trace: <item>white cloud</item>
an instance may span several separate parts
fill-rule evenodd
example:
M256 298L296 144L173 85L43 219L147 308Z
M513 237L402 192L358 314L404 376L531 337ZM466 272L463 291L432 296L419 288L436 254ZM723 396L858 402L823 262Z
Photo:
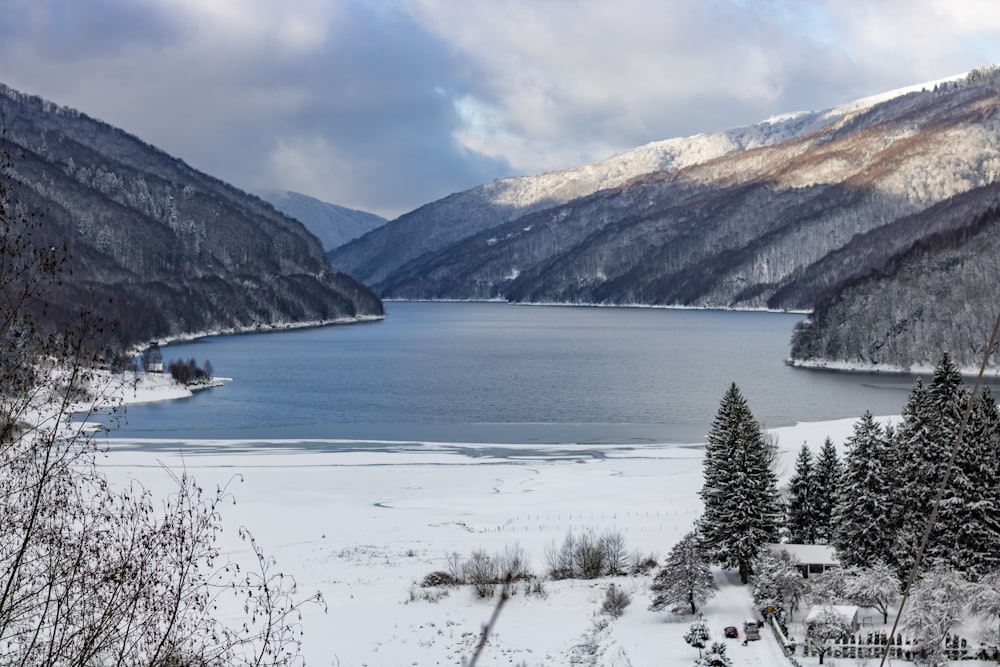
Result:
M320 192L328 192L334 183L342 184L351 177L350 166L341 162L336 153L323 136L298 136L278 138L267 159L267 183L254 184L262 189L269 184L269 188L291 190L305 193ZM338 202L346 206L352 205L347 196L349 189L345 187Z
M560 167L577 158L579 145L595 150L626 147L639 136L651 141L669 126L670 117L689 113L681 108L700 98L724 94L751 105L767 106L780 96L784 64L775 60L773 48L788 39L754 40L770 26L757 8L729 6L727 15L714 13L718 3L581 0L570 5L556 2L452 3L445 0L415 0L405 5L420 23L459 50L478 70L474 85L481 101L496 108L510 134L522 138L512 143L509 136L497 137L496 145L482 149L496 155L520 145L519 154L506 155L515 166L527 169Z
M700 117L703 131L756 120L770 114L798 109L799 100L814 100L807 109L847 101L847 93L859 96L952 74L970 65L967 38L987 34L999 38L1000 6L987 2L952 0L856 0L740 2L689 0L658 2L647 0L540 2L533 0L457 3L446 0L407 0L403 5L419 23L455 48L476 70L469 83L479 104L490 107L506 131L469 143L467 125L455 132L463 144L492 155L501 155L528 172L569 165L583 152L592 160L636 144L694 130ZM828 89L826 98L804 96L796 86ZM729 104L729 111L706 108L714 104Z
M330 36L329 29L338 23L338 3L315 0L296 0L292 2L275 2L267 0L159 0L163 11L182 19L190 31L189 35L200 43L211 43L216 48L235 49L242 52L267 49L276 54L299 54L315 50L322 46Z
M821 108L895 88L952 75L1000 59L1000 5L991 0L519 0L469 2L449 0L93 0L85 6L56 0L0 0L0 82L78 109L119 126L213 174L243 187L280 186L386 214L400 212L492 178L578 165L651 141L750 123L782 112Z

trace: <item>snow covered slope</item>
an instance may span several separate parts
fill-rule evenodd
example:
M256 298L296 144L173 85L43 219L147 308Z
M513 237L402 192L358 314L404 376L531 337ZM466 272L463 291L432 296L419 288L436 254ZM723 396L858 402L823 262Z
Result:
M672 172L727 156L808 136L824 128L842 124L877 105L917 90L930 89L944 82L933 82L901 89L855 101L827 110L783 114L746 127L653 142L593 164L531 176L500 179L426 205L331 253L333 265L368 284L379 283L407 262L427 252L435 252L455 242L530 213L580 199L599 191L622 186L636 178L653 173Z

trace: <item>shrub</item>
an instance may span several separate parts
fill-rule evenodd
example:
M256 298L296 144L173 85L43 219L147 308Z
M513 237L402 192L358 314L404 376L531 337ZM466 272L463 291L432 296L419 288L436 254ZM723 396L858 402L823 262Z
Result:
M631 555L629 566L629 573L635 576L648 574L658 567L657 557L653 554L643 556L638 550Z
M533 595L542 598L547 597L547 593L544 587L542 580L534 575L531 575L523 580L523 592L525 596L529 596Z
M498 566L498 573L503 578L509 575L512 581L518 581L527 579L531 576L530 567L530 562L526 553L520 545L516 543L512 545L506 545L502 554L498 554L496 558Z
M631 602L631 594L623 590L612 583L606 590L606 594L602 606L602 612L607 614L615 618L620 618Z
M477 595L483 598L492 597L494 589L500 578L497 560L481 549L473 550L469 559L465 561L463 569L465 581L472 585Z
M448 573L457 584L465 584L463 560L460 554L456 552L451 552L446 557L448 569Z
M420 589L415 586L411 586L409 593L408 603L420 601L426 601L432 603L436 603L449 595L449 590L441 588Z
M424 588L435 587L447 587L457 585L463 583L447 572L441 571L434 571L425 576L421 582L420 586Z
M595 579L605 573L605 554L600 541L591 530L584 533L578 538L574 554L575 574L584 579Z
M556 580L572 578L594 579L603 576L614 576L625 574L627 557L624 538L618 531L609 531L599 537L591 529L578 536L568 532L561 546L557 547L553 544L547 547L545 554L549 575Z
M601 536L600 541L600 547L603 553L604 561L603 568L606 574L613 576L618 576L626 574L627 566L627 554L624 536L619 532L610 530Z
M421 584L424 588L471 584L479 597L491 597L496 585L519 581L525 582L525 594L532 590L535 594L544 595L541 584L530 570L527 554L521 546L516 544L506 546L502 552L492 555L481 549L474 550L469 557L464 559L458 552L452 552L447 555L447 571L439 570L425 576Z

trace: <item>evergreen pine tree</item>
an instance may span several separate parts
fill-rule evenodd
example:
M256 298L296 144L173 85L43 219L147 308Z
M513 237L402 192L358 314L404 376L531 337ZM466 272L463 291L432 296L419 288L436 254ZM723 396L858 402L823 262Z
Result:
M789 542L800 544L816 544L818 519L817 506L818 495L812 456L808 446L803 443L796 461L795 470L789 482L786 510L786 526Z
M694 532L686 534L673 548L668 555L664 565L652 582L651 589L655 594L649 609L656 611L669 607L673 613L695 613L718 589L696 536Z
M987 386L977 397L943 497L933 542L927 552L964 574L967 579L975 581L984 575L1000 568L1000 469L997 462L997 453L1000 449L1000 418L995 400Z
M777 478L771 466L773 459L760 426L753 416L735 383L727 391L721 403L708 437L704 462L704 484L700 494L705 506L700 526L702 545L711 558L725 567L738 568L743 583L747 582L752 570L751 563L766 543L776 541L779 516Z
M845 567L862 566L887 558L893 543L894 530L892 490L885 464L889 446L885 439L883 429L874 419L870 412L866 412L855 425L853 432L847 442L846 462L835 511L833 542L840 564Z
M706 653L695 662L695 667L732 667L732 661L726 654L726 645L720 642L714 642Z
M690 627L684 636L684 641L691 646L699 650L699 660L702 655L702 649L707 646L711 636L708 626L703 616L699 614L698 618Z
M920 535L913 530L922 517L926 521L926 505L918 507L914 505L918 496L911 476L917 474L914 469L919 466L920 443L930 438L928 391L919 377L911 390L902 412L902 420L896 429L893 444L896 465L887 487L891 488L893 526L895 530L892 545L886 561L895 568L900 579L905 580L909 573L918 547ZM919 530L924 526L921 522Z
M899 512L899 531L893 551L893 561L901 577L907 576L912 566L955 438L959 430L962 416L967 400L967 393L960 373L951 360L946 352L936 367L930 384L920 396L917 384L904 411L904 420L899 430L898 447L900 483L896 496ZM929 561L948 560L951 547L943 538L947 532L946 523L939 521L928 542L925 556Z
M843 466L838 456L836 448L832 440L827 437L814 464L815 498L814 504L816 516L816 544L831 544L834 523L833 515L839 488L843 472Z

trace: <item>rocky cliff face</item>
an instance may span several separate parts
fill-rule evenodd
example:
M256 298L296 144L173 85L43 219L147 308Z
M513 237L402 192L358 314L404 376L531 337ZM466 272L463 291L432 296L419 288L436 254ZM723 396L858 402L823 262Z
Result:
M0 89L0 113L5 129L4 145L13 165L4 180L22 210L43 214L46 242L66 242L71 258L72 277L66 282L62 299L98 303L105 316L116 321L115 343L127 345L153 339L219 329L235 329L382 315L381 302L365 286L331 269L317 240L298 222L276 211L267 203L200 172L131 135L78 112L4 87Z

